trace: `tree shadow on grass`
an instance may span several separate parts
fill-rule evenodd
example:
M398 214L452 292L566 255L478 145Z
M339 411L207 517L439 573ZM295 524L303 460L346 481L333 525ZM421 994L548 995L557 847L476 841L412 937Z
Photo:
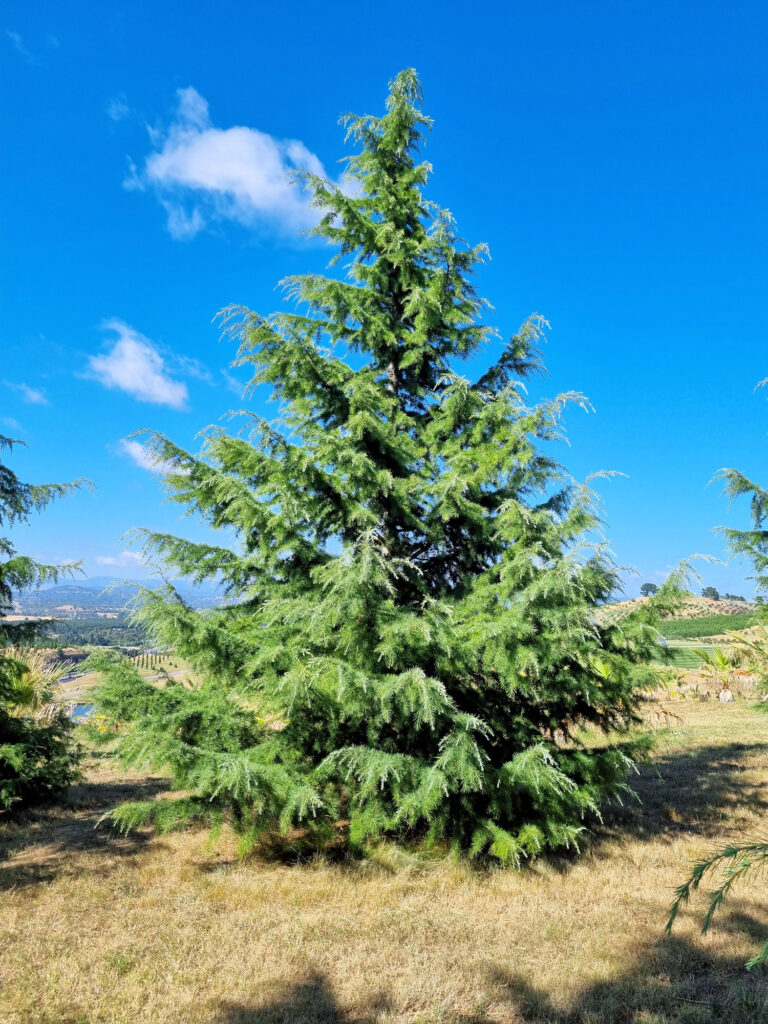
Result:
M764 969L746 972L742 957L713 954L673 936L643 951L625 973L615 979L595 983L585 988L567 1005L558 1005L551 995L514 973L498 972L491 978L502 1001L509 1003L513 1016L471 1015L458 1018L457 1024L488 1024L518 1019L523 1024L757 1024L768 1019L768 975Z
M768 974L762 970L745 972L742 958L711 954L673 936L641 952L626 972L608 981L597 982L584 988L567 1003L558 1003L548 992L538 988L517 973L490 969L478 983L478 989L486 991L488 1008L481 1007L469 1012L453 1012L433 1006L404 1015L389 1000L375 1000L361 1008L345 1010L336 1003L328 979L317 973L280 991L275 997L263 1004L221 1003L210 1018L216 1024L373 1024L393 1019L422 1024L614 1024L757 1024L768 1019ZM451 992L445 992L445 1003L451 1004ZM376 974L376 965L371 965L371 973Z
M640 801L629 795L622 806L614 805L606 810L604 823L593 828L594 845L599 846L600 840L625 835L643 841L666 835L671 837L684 833L693 834L719 841L723 838L724 819L731 819L730 827L737 828L740 815L748 820L755 815L765 816L768 811L768 792L763 782L747 778L746 772L755 765L748 763L758 755L765 755L766 749L763 743L735 743L714 745L691 750L657 754L652 761L640 767L639 774L627 780Z
M275 998L261 1006L251 1006L241 1003L222 1003L211 1020L217 1024L368 1024L386 1018L390 1002L382 995L376 996L363 1011L345 1012L337 1004L326 978L318 972L312 972L303 980L288 987Z
M754 818L768 816L768 791L763 782L746 777L757 757L762 756L768 769L765 744L732 742L682 751L659 752L627 780L634 794L626 794L622 804L615 803L603 807L603 821L594 818L587 823L590 830L579 849L543 856L542 860L555 870L565 872L581 861L586 846L595 855L614 856L610 842L624 838L647 842L691 833L721 844L727 831L740 829L739 818L745 819L748 828L754 828ZM301 866L319 852L310 839L290 842L275 836L273 841L258 848L258 857L288 865ZM324 861L354 870L360 861L339 841L325 846L322 850ZM409 848L402 845L400 852L403 862L408 860ZM487 865L477 861L473 867L482 875Z
M102 866L95 868L89 865L88 871L105 873L112 869L112 859L135 856L153 837L150 830L137 830L122 836L106 823L97 827L102 816L123 801L150 799L167 788L167 781L159 777L125 781L89 781L72 786L64 798L17 811L0 819L0 891L49 882L63 874L75 874L78 869L71 855L82 852L103 852L107 858Z
M607 808L604 823L593 823L589 844L593 855L610 854L609 841L625 837L640 840L691 833L720 842L724 838L723 821L727 817L737 829L739 816L765 816L768 811L768 795L763 785L748 778L747 770L756 755L766 755L763 743L733 743L659 754L630 781L640 800L628 797L623 806ZM0 817L0 890L50 881L73 868L68 858L74 852L103 851L109 858L135 856L153 837L150 829L136 830L123 837L106 823L97 829L98 820L109 810L127 800L151 799L168 787L163 778L117 779L108 777L73 786L65 800ZM271 856L300 864L308 857L291 844ZM325 851L327 857L349 864L348 854L341 843ZM558 869L568 871L576 858L561 856L545 859ZM109 861L102 870L112 870Z

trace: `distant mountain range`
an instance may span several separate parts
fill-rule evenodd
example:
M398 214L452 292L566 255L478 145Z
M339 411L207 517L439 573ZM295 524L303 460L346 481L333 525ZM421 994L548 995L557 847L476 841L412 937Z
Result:
M17 605L21 613L32 614L50 613L54 610L68 606L87 612L119 611L125 608L135 594L137 585L153 589L163 585L158 580L129 580L106 577L90 577L41 589L28 590L21 593ZM221 602L224 589L210 582L196 584L179 578L174 585L183 598L195 608L213 607Z

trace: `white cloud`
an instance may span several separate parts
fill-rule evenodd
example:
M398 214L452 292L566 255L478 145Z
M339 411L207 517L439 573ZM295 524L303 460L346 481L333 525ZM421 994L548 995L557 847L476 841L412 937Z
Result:
M2 417L0 421L3 425L11 429L22 431L23 429L20 423L15 419L11 417Z
M116 567L137 566L144 566L147 564L140 553L128 551L123 551L117 556L97 556L95 560L97 564Z
M102 325L105 329L117 333L117 339L108 353L89 357L89 375L108 388L124 391L141 401L184 409L188 396L188 390L183 382L173 379L167 372L164 359L151 341L126 323L115 319L107 321Z
M236 394L242 397L245 389L245 384L242 383L226 370L221 369L221 373L226 385L227 389Z
M210 371L198 360L192 357L181 355L174 356L174 363L182 374L198 379L207 383L212 383L212 377Z
M162 205L167 215L167 228L172 237L177 240L186 240L194 237L204 228L206 221L198 209L187 211L181 206L174 202L163 200Z
M126 438L120 441L118 447L119 453L130 459L138 466L147 471L155 473L163 473L178 472L177 468L170 462L155 457L150 449L135 440Z
M32 404L48 405L49 402L43 389L31 387L25 383L15 383L5 380L2 382L7 387L20 393L24 402Z
M317 212L310 207L306 190L291 180L291 174L301 169L324 175L322 163L301 141L277 138L253 128L242 126L220 129L212 126L206 101L193 87L177 90L178 104L174 121L166 132L151 130L150 137L155 149L145 160L141 171L133 163L125 187L131 189L149 189L155 192L166 212L168 231L177 239L191 239L208 224L225 220L235 221L249 227L272 226L294 234L317 223Z
M25 45L19 33L7 29L5 33L7 35L16 51L24 58L27 63L35 65L39 63L37 59Z
M120 93L108 102L106 108L106 112L109 118L115 122L120 121L126 118L130 115L131 111L130 107L124 94Z

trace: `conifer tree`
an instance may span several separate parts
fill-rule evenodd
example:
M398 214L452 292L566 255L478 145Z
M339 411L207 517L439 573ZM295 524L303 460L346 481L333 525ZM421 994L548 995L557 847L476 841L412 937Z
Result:
M31 620L8 621L14 598L21 590L57 580L76 569L76 565L47 565L18 553L10 537L0 537L0 810L7 810L16 804L52 795L66 788L76 776L79 751L72 737L72 724L61 709L44 706L51 696L49 682L58 673L28 648L45 633L45 623ZM22 482L8 465L0 464L0 525L4 530L27 521L34 512L43 510L51 501L88 482L36 485ZM0 435L0 450L11 450L19 442Z
M179 799L122 805L114 817L124 829L149 820L170 829L196 818L232 822L246 849L266 834L341 839L354 849L383 834L443 843L472 856L490 855L508 863L576 844L587 816L624 786L631 745L582 744L581 726L621 731L636 717L632 665L657 651L654 614L673 595L672 583L625 620L602 625L595 611L618 586L617 570L601 546L586 543L600 526L591 490L572 481L544 448L560 435L561 412L578 394L527 405L523 381L540 368L538 349L545 323L534 315L500 351L498 359L474 382L458 374L457 365L492 338L472 279L486 248L463 243L448 212L423 197L430 167L418 154L431 121L423 114L418 76L406 69L391 84L384 116L345 116L347 136L359 149L347 164L352 187L343 189L312 173L302 176L321 217L314 233L332 244L344 275L305 274L283 282L297 309L263 316L237 306L223 316L239 343L239 363L253 369L252 387L269 385L281 411L273 423L247 412L247 431L208 428L202 452L196 456L156 433L146 443L156 461L174 467L164 478L170 496L224 535L237 533L237 546L202 544L155 532L141 534L147 555L163 563L167 575L224 581L230 600L212 610L194 611L172 587L144 592L140 614L158 644L169 645L194 667L193 680L146 683L125 660L101 664L110 677L100 693L100 709L120 721L124 761L170 771Z

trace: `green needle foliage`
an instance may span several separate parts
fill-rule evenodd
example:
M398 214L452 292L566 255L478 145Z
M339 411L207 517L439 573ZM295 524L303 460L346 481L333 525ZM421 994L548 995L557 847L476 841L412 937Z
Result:
M630 617L601 626L595 610L617 587L617 570L600 545L586 543L600 527L591 490L574 482L542 448L560 435L562 409L582 397L570 393L535 406L526 403L522 382L538 369L543 319L533 316L501 351L499 359L473 383L457 373L457 363L479 350L490 334L471 278L486 250L463 243L449 213L423 197L430 168L418 155L429 120L423 113L417 74L407 69L392 82L384 116L345 117L348 136L360 149L348 162L349 189L312 174L303 177L321 217L314 233L333 244L347 271L342 278L308 274L283 282L297 310L261 316L238 306L223 316L239 343L239 362L253 369L252 387L269 385L282 413L272 424L252 414L240 435L209 427L200 457L156 434L147 443L157 462L172 465L164 480L172 498L237 544L205 545L158 533L143 533L145 552L164 563L168 574L224 580L231 600L207 612L193 611L172 588L144 593L140 614L159 644L170 645L194 666L194 681L147 682L125 661L104 662L100 709L122 724L120 746L125 762L170 771L179 800L125 805L114 816L125 829L150 820L168 829L198 818L234 824L245 850L267 834L321 843L333 837L354 850L384 834L445 844L473 856L490 855L512 865L547 850L572 847L604 798L621 794L633 747L627 742L584 745L578 737L583 726L622 731L634 721L633 664L659 655L654 621L678 593L673 582Z
M0 809L6 810L16 804L46 797L65 789L76 776L79 752L72 738L72 724L62 710L45 705L51 695L48 683L57 673L24 647L43 635L45 622L8 622L7 617L13 606L14 594L25 588L56 581L76 569L75 565L55 566L42 564L27 556L18 554L9 537L0 537ZM42 511L51 501L87 483L82 481L66 484L35 485L22 482L8 466L0 463L0 525L4 530L27 521L34 512ZM0 451L11 451L16 441L0 436Z
M675 890L675 899L672 905L666 929L669 934L681 908L711 873L721 870L722 880L718 886L709 893L709 904L703 919L702 933L706 934L716 913L735 884L749 872L756 873L768 866L768 838L761 836L754 839L728 845L702 861L695 864L688 879ZM745 966L749 969L768 961L768 938L761 949Z

